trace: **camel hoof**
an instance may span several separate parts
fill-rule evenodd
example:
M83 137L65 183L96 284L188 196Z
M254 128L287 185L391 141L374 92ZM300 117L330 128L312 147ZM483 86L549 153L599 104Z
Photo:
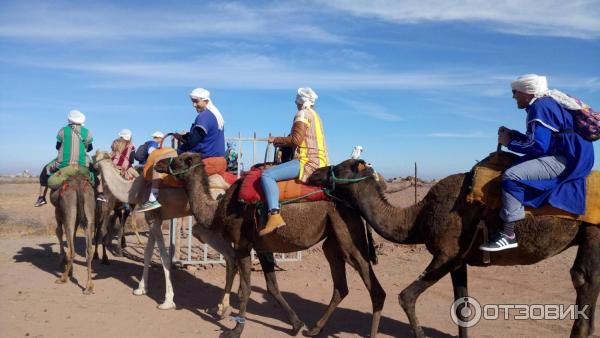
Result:
M164 302L158 306L158 309L163 310L168 310L175 309L176 307L175 303L173 302Z
M139 289L134 289L133 291L133 295L139 296L144 295L147 293L146 289L142 288L137 288Z
M54 281L56 282L54 283L59 284L64 284L66 283L66 279L60 278Z
M118 246L117 245L114 249L114 256L119 257L123 257L123 253L120 247Z
M317 327L307 330L303 330L303 335L307 337L312 337L317 335L321 333L322 329L321 329Z
M224 304L218 304L218 305L214 307L207 310L207 313L220 320L225 318L229 316L232 312L233 311L232 307L223 305Z
M299 333L301 329L305 327L305 324L302 322L298 322L291 325L293 326L292 330L290 334L293 336L295 336Z
M83 292L84 295L89 295L94 294L94 290L92 286L91 288L86 288Z

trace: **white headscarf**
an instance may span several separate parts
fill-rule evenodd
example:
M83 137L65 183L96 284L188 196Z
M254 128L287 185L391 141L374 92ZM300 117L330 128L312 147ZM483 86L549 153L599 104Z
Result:
M86 118L84 114L78 110L71 110L68 114L68 122L72 124L83 125L83 122L84 124Z
M307 87L308 88L299 88L297 92L297 95L295 100L296 104L301 104L303 109L313 106L318 98L318 96L311 88Z
M190 97L192 98L204 100L208 100L207 109L211 111L217 120L218 124L218 129L223 131L224 125L224 120L221 113L216 106L215 106L210 98L210 92L203 88L196 88L190 93Z
M527 74L517 78L516 80L512 81L511 85L512 89L528 94L533 94L534 98L531 103L532 103L538 98L548 96L552 98L564 108L572 110L578 110L583 108L577 100L560 91L555 89L549 91L546 77L534 74Z
M132 134L131 130L127 129L122 129L118 134L119 137L127 141L130 141L132 136Z

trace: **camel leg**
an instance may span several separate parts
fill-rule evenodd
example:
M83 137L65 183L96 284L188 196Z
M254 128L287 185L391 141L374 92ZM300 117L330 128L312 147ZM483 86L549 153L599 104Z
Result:
M231 330L224 331L220 334L220 338L239 338L243 330L246 320L245 316L247 304L249 300L251 289L251 269L252 263L251 261L250 250L245 249L235 253L238 259L240 278L240 282L241 298L239 312L236 318L236 326Z
M152 257L155 243L155 237L153 231L149 231L148 239L145 247L144 254L144 265L142 278L140 280L137 289L134 289L133 294L136 295L143 295L147 293L148 275L149 269L151 262ZM154 221L151 226L152 228L154 225Z
M275 273L275 266L276 262L272 253L257 253L266 281L267 290L276 300L288 315L289 321L292 326L292 330L290 334L294 336L304 327L304 323L300 320L298 316L285 300L281 294L278 285Z
M467 271L467 265L463 263L458 269L451 271L451 276L453 285L454 297L455 301L468 296ZM459 326L459 338L468 338L468 328L463 326ZM456 312L457 318L465 322L469 319L462 315L462 309L457 307Z
M68 224L73 222L76 216L77 215L73 215L65 224L66 236L67 243L66 262L64 271L60 278L55 282L61 284L66 283L68 276L72 273L74 253L74 242L73 240L74 236L73 232L74 224Z
M433 259L423 273L412 283L400 293L399 300L401 305L408 317L415 336L419 338L426 338L423 330L420 326L416 315L415 308L416 301L420 294L424 292L428 288L433 285L449 272L450 272L452 266L449 262L450 260L447 256L441 255L436 255Z
M58 239L59 245L59 265L61 268L66 261L66 255L64 247L63 238L63 224L58 222L57 221L57 226L55 230L56 235Z
M315 336L319 334L333 312L340 302L346 297L349 292L347 284L345 265L345 262L343 258L340 254L339 250L336 246L338 242L332 237L328 237L324 242L322 247L326 258L329 264L332 276L333 284L333 294L329 304L325 312L312 329L303 331L303 335L308 336Z
M583 233L582 238L574 264L571 270L572 281L577 293L576 302L578 308L586 316L579 315L574 322L571 333L571 337L587 337L593 334L595 329L594 324L595 309L600 290L600 227L591 225L581 225L586 228L579 230Z
M162 222L155 222L153 226L151 231L154 232L154 236L157 242L160 254L165 280L165 299L163 303L158 306L159 309L164 310L175 309L175 304L173 300L174 296L174 293L170 277L171 267L171 263L168 251L165 246L164 240L161 227Z
M222 254L226 262L226 281L222 301L214 308L209 310L209 312L217 315L221 319L229 315L231 311L230 300L230 296L235 276L237 272L237 265L235 256L235 252L232 247L230 242L226 241L222 234L209 230L198 224L194 224L192 227L192 235L202 242L207 244L221 254Z
M89 220L88 219L85 231L86 231L86 252L87 274L87 282L86 287L83 294L94 294L94 288L92 280L92 269L93 249L93 245L92 241L94 232L93 221Z

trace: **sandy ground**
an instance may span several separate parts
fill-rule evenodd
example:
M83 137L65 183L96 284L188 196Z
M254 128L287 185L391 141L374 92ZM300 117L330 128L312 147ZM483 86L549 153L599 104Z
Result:
M224 268L219 265L200 268L174 270L172 276L177 310L162 311L155 308L164 297L164 280L161 267L156 266L150 271L149 295L137 297L131 294L142 272L142 247L131 234L128 238L127 258L114 258L110 266L94 263L95 294L88 296L82 295L82 286L85 282L84 241L81 235L77 241L77 254L74 277L68 284L60 285L53 283L58 275L58 249L56 237L47 234L54 228L52 207L33 208L37 187L33 184L0 184L0 337L108 337L217 337L222 329L233 327L235 323L229 319L218 321L204 311L218 302L224 282ZM469 268L470 295L483 304L572 304L576 297L568 274L577 250L572 248L562 254L534 266ZM380 326L380 337L396 337L411 336L408 321L397 301L397 294L418 276L432 258L422 246L399 246L377 239L381 246L380 263L375 267L376 273L388 296ZM318 320L330 298L332 287L327 263L318 247L303 253L302 262L288 262L279 264L286 270L277 273L280 288L290 304L309 326ZM368 294L357 274L348 266L349 294L331 318L321 336L352 337L366 336L369 332L371 307ZM267 294L261 271L252 273L253 285L247 324L244 333L244 337L289 337L289 326L283 313ZM449 311L453 299L450 277L445 277L421 296L417 304L417 313L427 335L431 337L449 337L458 334ZM572 321L568 320L483 320L470 329L471 336L479 337L564 337L569 335ZM392 204L407 205L415 198L411 189L389 195ZM419 192L421 198L428 188L422 187ZM234 296L231 303L237 307L238 299ZM600 328L600 319L597 315L596 327Z

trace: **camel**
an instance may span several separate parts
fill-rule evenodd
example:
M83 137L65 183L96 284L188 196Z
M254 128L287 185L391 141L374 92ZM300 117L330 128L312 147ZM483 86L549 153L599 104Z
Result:
M95 234L95 246L93 259L98 259L98 247L101 242L103 246L103 252L102 263L107 265L109 262L106 252L106 248L111 244L113 236L116 235L118 244L114 248L114 255L118 257L123 256L122 251L126 246L124 234L125 234L125 223L131 212L129 208L124 208L124 203L117 201L115 197L111 195L106 203L96 202L96 216L95 225L96 229Z
M245 324L246 309L250 294L251 250L261 253L281 252L285 253L308 249L324 239L323 250L330 266L334 287L332 298L324 314L311 329L302 331L307 337L319 334L337 306L349 292L346 278L345 263L349 264L357 270L370 294L373 310L370 337L376 337L385 297L385 293L378 281L371 265L364 224L357 210L329 201L285 204L281 210L287 225L263 237L259 237L254 224L254 209L237 200L240 184L239 180L228 189L224 197L217 202L212 200L207 188L208 182L200 155L191 153L184 153L175 158L162 160L155 164L156 171L174 174L185 182L185 188L190 198L190 207L198 222L209 230L222 232L233 244L240 273L241 298L237 323L233 329L223 332L220 337L240 337ZM292 328L291 334L296 335L305 325L282 296L279 290L274 270L274 260L269 261L259 254L267 284L267 290L285 310ZM205 223L201 220L213 220Z
M163 220L191 216L187 194L183 188L161 188L159 200L163 207L145 213L146 220L150 226L150 231L144 254L144 265L143 274L137 289L133 290L134 295L143 295L147 293L148 273L155 242L157 243L160 253L163 270L165 277L165 300L157 307L164 310L176 308L173 300L174 294L170 278L171 263L165 246L161 228ZM110 160L110 155L103 151L97 151L95 158L96 167L103 177L105 195L110 199L114 197L119 201L129 203L132 207L145 201L150 193L151 184L140 175L132 181L124 179ZM225 292L221 302L216 309L217 315L223 316L230 311L230 294L237 268L234 258L234 253L230 243L219 233L204 228L200 226L193 226L193 236L207 244L222 254L226 262L226 279Z
M95 205L95 196L94 189L90 182L88 177L83 175L75 175L70 177L63 183L61 187L52 191L50 197L52 205L55 207L55 215L57 223L56 232L60 247L60 255L65 263L65 269L60 278L56 280L56 283L62 284L66 283L68 276L72 275L74 252L74 243L77 229L80 224L85 228L86 248L87 278L86 286L83 292L87 295L94 293L94 288L92 280L92 266L91 268L93 246L92 242L94 227ZM66 234L67 247L67 251L65 252L63 241L63 233Z
M390 205L377 185L373 169L360 160L346 160L335 167L321 169L310 177L313 184L336 184L333 194L357 207L363 216L382 237L395 243L412 244L425 244L433 259L423 273L399 294L399 302L409 318L411 327L416 337L426 337L415 314L415 304L419 295L450 272L456 301L468 296L467 281L467 265L484 267L489 265L484 262L482 253L478 248L483 241L478 226L481 220L492 232L502 224L496 209L489 213L481 203L468 203L465 198L470 189L472 173L454 174L443 179L433 186L423 200L415 205L405 208L398 208ZM570 271L577 295L576 302L580 310L587 306L584 312L587 318L577 318L572 326L571 337L589 337L594 331L594 312L600 289L600 225L548 216L529 216L517 224L516 229L519 246L514 249L490 253L491 264L505 266L533 264L558 254L572 246L579 246L574 264ZM457 318L465 323L469 320L457 306L456 311ZM467 338L467 327L459 325L459 337Z

